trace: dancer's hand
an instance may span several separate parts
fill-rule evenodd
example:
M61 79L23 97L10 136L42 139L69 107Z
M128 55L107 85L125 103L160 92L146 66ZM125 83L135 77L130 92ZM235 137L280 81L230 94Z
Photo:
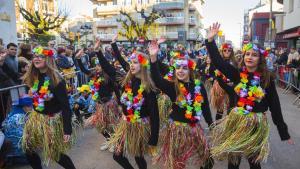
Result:
M148 145L148 153L152 156L156 156L158 154L157 150L157 146L154 146Z
M112 41L111 43L115 43L116 42L118 37L118 32L117 34L113 36Z
M157 42L158 45L165 42L167 40L163 37L161 37Z
M151 42L148 48L148 49L150 56L151 62L154 62L152 63L156 62L157 58L157 56L159 49L158 44L156 40L155 40L151 41Z
M213 23L213 25L209 27L209 30L207 36L209 42L212 42L215 37L218 33L219 31L220 25L217 21L217 23Z
M94 46L94 50L97 51L99 50L101 43L100 38L99 40L97 37L96 42Z
M64 143L66 143L70 141L71 135L66 135L65 133L64 138Z
M80 59L84 54L84 52L82 48L75 56L76 59Z
M291 137L288 141L287 139L287 143L290 145L295 145L295 143L293 139Z

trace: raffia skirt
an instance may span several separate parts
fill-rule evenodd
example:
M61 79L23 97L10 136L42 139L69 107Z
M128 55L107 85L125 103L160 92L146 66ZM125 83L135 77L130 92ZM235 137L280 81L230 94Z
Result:
M96 103L96 111L92 116L87 119L86 124L87 126L90 125L94 127L98 130L99 133L108 132L106 133L111 134L114 132L114 128L118 123L120 119L121 115L121 112L118 106L118 103L113 99L111 99L111 100L107 102L102 104L98 103Z
M254 160L254 162L260 162L266 160L268 156L269 152L269 127L267 119L265 113L250 113L246 115L239 111L239 108L235 107L229 114L218 123L215 124L211 133L212 138L211 143L211 152L212 156L221 159L219 160L228 159L235 163L235 158L231 158L232 154L239 155L243 155Z
M174 122L169 122L163 130L160 136L160 142L161 146L160 151L154 159L154 163L158 163L161 162L165 168L170 169L181 169L185 168L188 164L195 165L200 167L208 160L209 156L209 147L206 141L203 130L200 124L197 124L193 127L188 125L184 125Z
M150 136L151 131L150 130L150 126L149 119L147 118L143 118L141 122L132 123L128 122L124 119L125 120L120 120L120 122L116 128L114 133L108 142L108 146L110 147L114 147L114 152L118 155L122 154L125 156L135 156L140 157L147 153L148 147L148 143Z
M64 141L63 121L60 113L58 113L53 116L46 115L35 112L29 114L28 119L25 124L24 129L22 141L22 147L25 152L35 152L42 151L43 161L45 164L49 164L50 160L59 161L61 153L64 153L71 148L72 143L74 143L75 137L73 134L70 142L66 143Z
M158 98L158 104L160 120L160 126L162 127L166 125L168 123L169 115L172 109L172 102L168 96L164 94L160 94Z
M217 80L215 80L212 87L210 91L211 95L210 101L213 108L214 108L219 112L223 112L227 111L227 107L229 104L229 98L227 94L220 86Z

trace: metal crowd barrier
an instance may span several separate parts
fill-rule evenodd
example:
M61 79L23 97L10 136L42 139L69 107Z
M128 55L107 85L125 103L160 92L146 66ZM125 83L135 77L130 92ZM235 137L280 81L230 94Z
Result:
M298 106L300 109L300 69L290 68L284 65L277 65L276 68L276 72L277 84L278 86L283 88L284 89L283 93L286 94L292 92L295 94L296 94L296 98L294 99L293 104Z
M19 97L28 92L26 89L27 88L25 84L21 84L23 85L18 85L0 89L0 113L5 117L9 110L12 105L14 105L18 104ZM89 81L89 77L80 71L74 71L74 72L66 74L62 74L65 80L67 85L68 95L70 96L74 96L78 95L78 91L77 88L83 84L87 84ZM89 70L94 71L94 68ZM9 97L6 96L11 96Z

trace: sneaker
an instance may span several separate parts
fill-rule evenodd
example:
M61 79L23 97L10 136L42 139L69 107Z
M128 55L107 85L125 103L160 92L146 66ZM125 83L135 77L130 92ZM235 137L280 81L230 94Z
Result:
M104 151L108 149L108 144L107 146L106 142L102 144L100 148L101 151Z

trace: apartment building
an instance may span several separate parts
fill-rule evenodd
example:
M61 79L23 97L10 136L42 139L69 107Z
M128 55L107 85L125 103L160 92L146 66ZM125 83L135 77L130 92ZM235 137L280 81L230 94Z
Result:
M19 41L25 40L28 37L26 33L25 20L18 9L18 5L22 6L23 7L27 10L31 12L38 11L44 15L51 15L49 16L55 15L53 16L57 15L58 11L58 0L17 0L15 1L16 11L16 16L17 32L17 36Z
M159 11L163 11L165 15L163 18L159 18L156 22L156 27L149 34L150 39L154 38L158 38L163 36L170 40L174 42L183 41L188 41L192 42L197 40L200 30L203 28L202 19L199 9L196 5L201 5L200 1L182 0L91 0L94 5L93 18L94 16L94 32L99 36L102 41L111 41L112 37L120 30L122 29L120 25L115 19L120 18L119 10L124 10L131 13L137 20L141 19L140 15L135 14L135 8L140 9L144 8L146 12L151 12L152 8L153 8ZM121 41L127 41L123 38L120 38Z

